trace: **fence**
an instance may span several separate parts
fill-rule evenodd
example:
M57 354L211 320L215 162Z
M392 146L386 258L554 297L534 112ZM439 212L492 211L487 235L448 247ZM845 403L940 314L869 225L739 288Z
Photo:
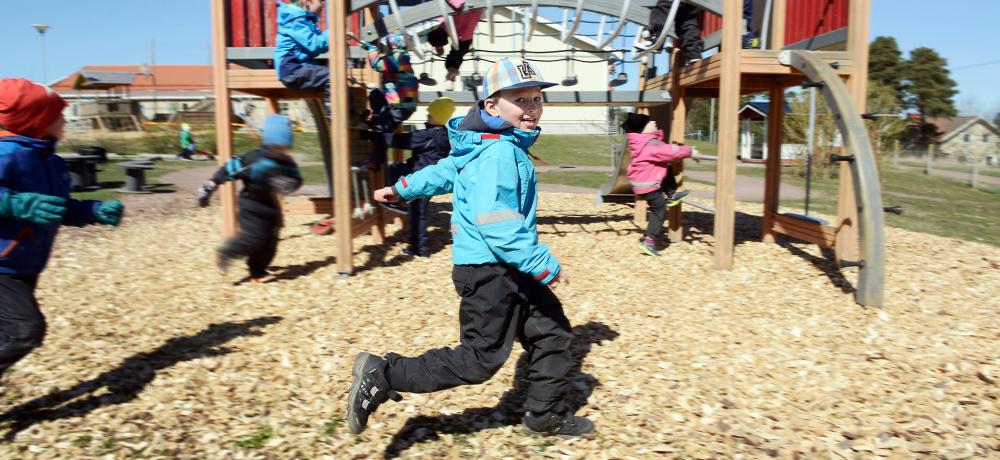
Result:
M890 160L882 162L883 166L902 171L921 171L926 174L947 177L967 181L972 188L977 188L983 185L1000 185L1000 162L997 154L977 156L960 152L941 153L937 151L937 146L932 144L925 147L913 148L896 148L889 152L884 152Z

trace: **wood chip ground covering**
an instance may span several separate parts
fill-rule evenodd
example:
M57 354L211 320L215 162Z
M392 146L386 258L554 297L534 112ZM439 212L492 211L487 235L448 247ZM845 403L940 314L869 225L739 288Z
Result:
M446 198L432 202L433 256L423 261L401 257L406 234L393 227L388 243L375 246L369 236L357 240L359 272L346 281L337 276L333 238L309 235L307 216L290 217L274 266L282 281L269 285L237 284L246 271L241 264L225 279L211 271L211 251L219 243L220 209L183 209L172 216L154 212L113 229L90 229L63 233L37 293L49 321L46 343L7 373L0 402L0 457L5 458L432 458L1000 458L1000 250L994 247L888 228L886 307L868 310L853 303L854 275L840 276L815 246L783 240L778 244L759 243L759 205L739 205L735 269L713 271L711 217L705 213L687 212L688 237L654 258L638 254L639 229L630 221L631 208L614 204L595 209L591 195L542 194L539 212L540 235L565 266L573 281L556 289L575 328L574 357L581 362L567 397L599 426L595 437L571 441L525 437L519 431L520 393L514 385L519 350L489 383L424 395L408 394L403 402L384 405L361 436L350 435L343 420L352 358L358 351L413 353L458 342L457 296L452 286Z

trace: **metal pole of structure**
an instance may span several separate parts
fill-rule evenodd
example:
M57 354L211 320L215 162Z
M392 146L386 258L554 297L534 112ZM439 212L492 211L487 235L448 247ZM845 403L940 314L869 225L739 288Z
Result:
M32 27L39 32L40 36L41 49L42 59L42 83L47 85L48 81L47 76L47 56L45 42L45 35L46 31L51 27L43 24L33 24Z
M806 176L805 199L804 211L805 215L809 214L811 186L812 166L814 155L813 155L815 146L814 144L816 105L816 87L811 87L810 92L809 121L807 136L807 169Z
M709 142L715 142L715 119L716 99L711 97L710 102L709 132L708 137Z
M925 172L927 175L931 175L933 171L933 164L934 148L934 144L928 144L927 149L926 170Z
M152 120L156 121L158 110L157 90L156 86L155 51L155 40L151 40L150 47L151 60L150 69L150 76L152 88L153 109L152 114Z

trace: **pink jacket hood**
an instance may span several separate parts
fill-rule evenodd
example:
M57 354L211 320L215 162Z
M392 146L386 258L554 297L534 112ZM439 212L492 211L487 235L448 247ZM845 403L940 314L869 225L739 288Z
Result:
M653 133L632 133L626 134L631 155L631 162L628 169L627 176L633 188L634 194L643 194L658 190L670 164L674 162L691 156L692 150L689 145L663 143L663 130L658 130Z

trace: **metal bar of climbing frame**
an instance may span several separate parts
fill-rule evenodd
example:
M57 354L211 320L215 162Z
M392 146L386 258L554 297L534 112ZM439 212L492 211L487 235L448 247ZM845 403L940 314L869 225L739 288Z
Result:
M626 23L625 19L632 0L624 0L623 5L622 11L618 18L618 23L616 27L605 41L599 44L598 48L602 49L606 47L620 34Z
M495 43L495 26L493 16L494 12L493 11L493 0L486 0L486 9L485 13L487 17L487 22L489 34L490 41L491 45Z
M674 29L674 23L681 1L673 1L664 24L657 38L657 41L648 48L637 54L633 50L633 60L638 60L660 49L664 44L668 34L677 32ZM637 36L642 35L637 32Z
M530 40L532 38L535 24L537 20L539 5L539 0L531 0L530 14L525 14L524 20L524 41Z
M604 33L604 29L606 25L607 18L605 15L601 15L598 27L596 38L596 42L601 43Z
M582 19L583 9L584 0L578 0L577 5L575 12L574 20L572 28L568 30L566 28L567 25L564 22L563 27L563 33L562 40L565 44L575 34L578 29ZM567 12L569 10L564 10Z
M765 4L764 13L763 23L761 32L760 37L760 49L767 49L767 45L769 36L770 23L772 15L772 0L766 0Z
M454 19L451 14L450 6L448 4L446 0L438 0L438 3L441 9L442 16L445 22L451 41L451 45L453 49L459 49L459 40L455 26Z
M407 31L403 16L396 0L389 0L389 5L390 11L396 20L399 32L403 37L408 49L414 53L419 59L425 59L421 48L421 44L418 38Z

